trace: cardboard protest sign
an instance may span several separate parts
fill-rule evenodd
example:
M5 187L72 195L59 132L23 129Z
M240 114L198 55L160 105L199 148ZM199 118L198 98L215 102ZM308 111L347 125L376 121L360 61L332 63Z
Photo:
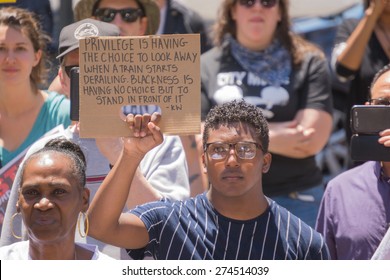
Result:
M79 78L80 124L80 136L93 138L102 137L108 137L131 136L128 128L123 120L119 117L122 107L126 105L156 105L161 109L162 119L159 125L165 134L187 135L200 133L200 39L199 34L119 37L88 37L80 40L80 74Z

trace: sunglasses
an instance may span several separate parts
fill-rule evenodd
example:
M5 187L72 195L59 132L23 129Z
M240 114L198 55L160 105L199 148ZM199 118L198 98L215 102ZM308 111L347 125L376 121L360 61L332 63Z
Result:
M271 8L275 6L278 2L278 0L259 0L260 3L262 7L267 8ZM246 7L246 8L250 8L254 6L257 1L258 0L240 0L238 1L240 5Z
M71 65L67 66L64 66L65 71L68 77L70 78L71 76L71 69L75 67L79 67L79 65Z
M382 105L389 106L390 104L390 98L386 97L383 97L375 99L370 99L369 102L370 105Z
M107 22L112 22L118 12L121 16L122 20L128 23L135 22L139 17L143 17L144 15L142 9L138 8L130 8L122 9L118 10L109 8L100 8L95 10L94 15L97 18L102 21Z

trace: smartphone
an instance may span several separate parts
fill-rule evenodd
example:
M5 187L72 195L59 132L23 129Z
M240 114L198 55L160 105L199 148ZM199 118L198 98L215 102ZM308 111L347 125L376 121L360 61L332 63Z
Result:
M72 121L79 121L79 67L73 67L70 72L70 117Z
M352 135L350 145L350 151L351 159L355 161L390 161L390 147L387 147L377 142L380 137L379 135L360 135L356 134Z
M356 105L351 108L351 117L350 119L351 129L354 134L373 134L377 135L381 131L390 128L390 106L378 105Z

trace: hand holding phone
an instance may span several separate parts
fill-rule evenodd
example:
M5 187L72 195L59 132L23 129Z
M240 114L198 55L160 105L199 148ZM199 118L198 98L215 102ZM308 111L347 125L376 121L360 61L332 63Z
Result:
M350 151L351 159L357 161L390 161L390 147L386 147L383 143L390 140L390 106L374 105L354 105L351 110L351 129L354 134L351 138L350 147ZM388 136L384 135L380 136L379 133L386 130L388 132Z

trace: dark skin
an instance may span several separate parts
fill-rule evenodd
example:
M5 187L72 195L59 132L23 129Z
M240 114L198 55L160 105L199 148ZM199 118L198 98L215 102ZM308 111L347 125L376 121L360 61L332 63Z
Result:
M207 194L207 196L217 210L222 214L227 217L239 220L248 220L256 217L262 214L268 208L268 203L263 193L262 184L262 174L268 172L271 162L271 153L263 153L261 149L257 149L256 156L252 159L240 159L232 148L229 155L224 159L218 160L212 160L206 151L202 156L204 167L204 172L207 173L211 186ZM254 129L249 125L245 123L234 123L230 125L222 125L215 130L209 131L208 143L214 142L235 143L242 141L261 143L255 135Z
M375 83L371 89L371 98L373 99L384 98L390 98L390 71L387 71L387 72L381 75ZM378 142L386 147L390 147L390 129L386 129L386 130L380 132L380 137L378 141ZM386 176L390 176L390 162L381 162L384 171L386 175ZM366 105L370 104L367 101Z
M89 203L89 190L80 184L79 179L74 175L73 162L67 155L57 152L46 152L35 157L29 161L24 171L22 178L22 184L19 193L19 198L17 204L17 210L22 214L23 220L27 230L30 243L29 254L32 259L53 260L91 259L92 253L86 249L76 246L74 242L78 216L80 212L84 212L88 209Z

